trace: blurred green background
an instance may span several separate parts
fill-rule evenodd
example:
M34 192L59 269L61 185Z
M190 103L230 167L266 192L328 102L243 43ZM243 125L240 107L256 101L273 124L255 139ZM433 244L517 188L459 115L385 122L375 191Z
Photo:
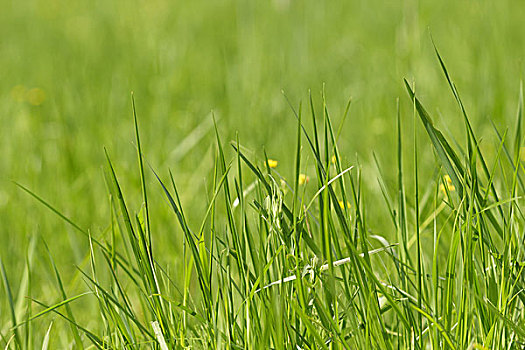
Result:
M279 161L278 171L290 178L293 167L296 121L280 90L284 91L294 106L307 102L309 88L319 107L324 83L329 111L337 124L350 97L353 102L340 141L346 165L361 163L370 195L371 225L386 231L389 227L377 187L372 152L377 154L387 179L395 180L395 131L396 100L399 96L408 144L414 119L402 78L415 82L418 93L440 128L462 140L462 120L433 52L431 33L456 82L478 134L484 137L483 147L494 148L490 119L502 130L514 123L525 50L525 5L519 1L370 1L161 1L63 1L0 1L0 151L0 254L15 286L23 268L30 240L46 241L64 276L73 276L74 265L82 264L88 247L85 239L10 182L17 181L36 192L99 238L110 221L102 168L105 163L103 147L107 147L132 208L140 210L139 177L136 164L130 94L134 91L145 154L149 163L163 175L172 168L193 227L199 224L208 198L207 185L213 165L214 145L211 111L215 114L224 143L234 139L237 131L242 145L256 152L252 156L262 160L263 146L270 157ZM182 236L153 177L148 173L152 205L154 234L161 262L175 262L180 251ZM43 244L37 244L34 260L34 293L44 299L55 291L46 280L52 278ZM422 186L429 185L435 166L433 155L424 133L420 136L421 168Z

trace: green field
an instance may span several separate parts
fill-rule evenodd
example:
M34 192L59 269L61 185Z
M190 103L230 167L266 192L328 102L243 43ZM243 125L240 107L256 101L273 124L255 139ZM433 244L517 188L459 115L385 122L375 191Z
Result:
M0 349L149 349L204 348L231 349L522 349L525 345L525 218L523 211L525 185L522 75L525 67L525 4L518 1L307 1L122 1L0 0L0 285Z

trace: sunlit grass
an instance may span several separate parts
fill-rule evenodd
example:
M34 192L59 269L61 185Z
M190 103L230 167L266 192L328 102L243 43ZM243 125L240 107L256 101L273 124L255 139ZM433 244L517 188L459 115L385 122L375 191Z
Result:
M495 158L485 158L457 91L439 55L438 56L464 119L466 139L463 147L449 142L435 124L407 81L406 86L415 114L398 112L398 184L390 189L380 177L384 199L371 197L362 185L363 171L360 166L343 162L326 104L318 117L313 101L290 112L297 118L294 177L286 178L277 172L278 161L264 157L264 162L248 157L238 138L230 143L234 155L229 161L216 124L215 160L206 211L199 225L189 224L176 184L176 173L156 172L149 164L140 142L138 120L133 106L142 200L136 212L131 209L111 158L107 155L106 178L112 210L109 228L94 236L30 190L20 186L82 234L89 244L89 251L76 276L83 278L87 292L69 296L51 253L49 258L56 281L58 301L50 306L30 297L24 304L23 293L15 298L4 267L0 265L11 312L11 324L1 331L6 348L26 349L34 342L33 323L58 318L54 326L68 346L105 348L257 348L464 349L519 349L525 344L523 281L524 258L522 198L524 169L520 157L522 138L522 98L519 105L514 139L501 138ZM164 233L151 227L150 219L158 213L149 211L151 201L160 199L162 193L184 238L182 263L176 268L156 253L154 241ZM402 121L424 127L436 156L437 171L433 181L418 182L418 151L413 147L414 184L406 181L402 143L417 141L401 134ZM374 231L374 223L366 220L369 205L383 205L389 214L394 237ZM90 314L95 320L87 324L77 321L71 306L88 297L96 302ZM302 170L311 167L316 171L311 180ZM41 342L48 347L51 324ZM30 282L24 284L28 295L32 295ZM306 189L307 179L316 188ZM147 179L156 179L156 187Z
M345 1L189 2L124 2L119 0L89 3L38 0L26 2L4 2L0 14L0 64L3 74L0 83L0 222L0 347L8 349L154 348L250 348L521 349L524 345L523 302L523 160L522 90L518 89L525 45L521 34L525 7L515 2L409 1L398 3ZM457 81L457 88L440 56L434 54L431 32ZM134 90L137 102L130 107L129 92Z

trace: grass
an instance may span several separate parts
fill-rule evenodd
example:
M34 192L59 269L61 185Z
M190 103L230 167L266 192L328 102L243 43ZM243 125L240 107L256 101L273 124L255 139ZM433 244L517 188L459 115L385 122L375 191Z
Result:
M0 274L0 346L7 349L98 348L302 348L520 349L525 346L523 314L523 91L518 89L522 43L519 33L523 7L506 0L497 4L456 2L447 5L423 2L361 6L358 2L275 2L247 4L241 2L172 4L162 2L122 4L118 1L91 4L31 1L23 4L4 3L0 26L6 37L0 44L0 64L7 72L0 85L0 121L9 127L0 130L4 164L0 189ZM325 80L322 91L304 95L305 87L318 85ZM428 25L437 44L428 39Z
M100 235L92 235L27 188L19 186L84 235L90 249L77 273L89 291L69 296L51 253L48 257L56 278L58 301L50 306L32 298L22 310L24 292L15 300L3 266L2 275L11 313L11 325L3 330L2 338L8 348L23 349L32 347L34 321L55 315L71 327L63 344L75 348L204 348L382 348L519 349L525 344L523 280L523 231L525 222L521 208L524 170L520 156L522 138L522 96L518 108L515 137L510 140L494 129L501 141L495 158L485 158L459 94L437 50L436 54L463 117L466 138L463 146L450 142L437 127L409 83L405 81L408 97L413 103L413 121L425 130L436 157L436 175L424 186L420 186L416 132L412 140L402 134L402 123L411 120L398 109L397 186L389 189L380 176L383 200L370 199L362 184L362 168L342 163L337 138L324 97L319 116L311 96L308 104L291 110L297 119L294 176L287 180L276 169L275 161L250 159L238 138L230 143L234 155L229 161L216 124L215 159L206 212L199 226L190 227L172 172L163 177L150 168L142 147L134 99L132 103L142 199L137 212L130 208L108 152L105 173L112 213L109 225ZM158 233L151 226L150 201L162 193L184 238L180 269L161 263L153 246ZM366 214L371 201L388 209L395 241L374 232ZM86 297L95 300L94 326L88 327L76 320L71 305ZM413 142L413 186L407 186L402 143ZM309 187L299 179L309 165L316 168ZM42 342L47 348L52 322ZM148 177L156 178L157 187L148 186ZM31 303L42 306L35 315ZM422 236L433 237L425 247ZM26 283L27 295L31 295L31 283ZM28 255L27 276L31 275ZM388 193L398 193L393 200Z

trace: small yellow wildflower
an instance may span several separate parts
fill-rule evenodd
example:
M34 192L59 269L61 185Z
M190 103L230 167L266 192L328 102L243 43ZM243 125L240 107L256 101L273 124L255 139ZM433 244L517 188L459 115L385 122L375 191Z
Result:
M331 162L334 164L336 164L336 162L337 160L335 155L334 154L331 158Z
M455 191L455 187L452 183L452 181L449 175L445 175L444 178L447 187L446 188L442 182L439 187L441 192L445 193L447 192L446 190L447 188L449 192Z
M338 202L341 209L345 209L344 202L342 200L338 200L340 201ZM347 201L346 204L346 209L349 209L351 206L350 202Z
M304 185L304 184L309 182L309 178L308 176L304 174L300 174L298 179L299 181L299 185Z
M276 168L278 164L278 160L268 159L267 163L270 168Z
M41 104L45 101L46 97L45 91L39 88L32 88L26 92L25 97L26 101L32 105L37 106L41 105Z

